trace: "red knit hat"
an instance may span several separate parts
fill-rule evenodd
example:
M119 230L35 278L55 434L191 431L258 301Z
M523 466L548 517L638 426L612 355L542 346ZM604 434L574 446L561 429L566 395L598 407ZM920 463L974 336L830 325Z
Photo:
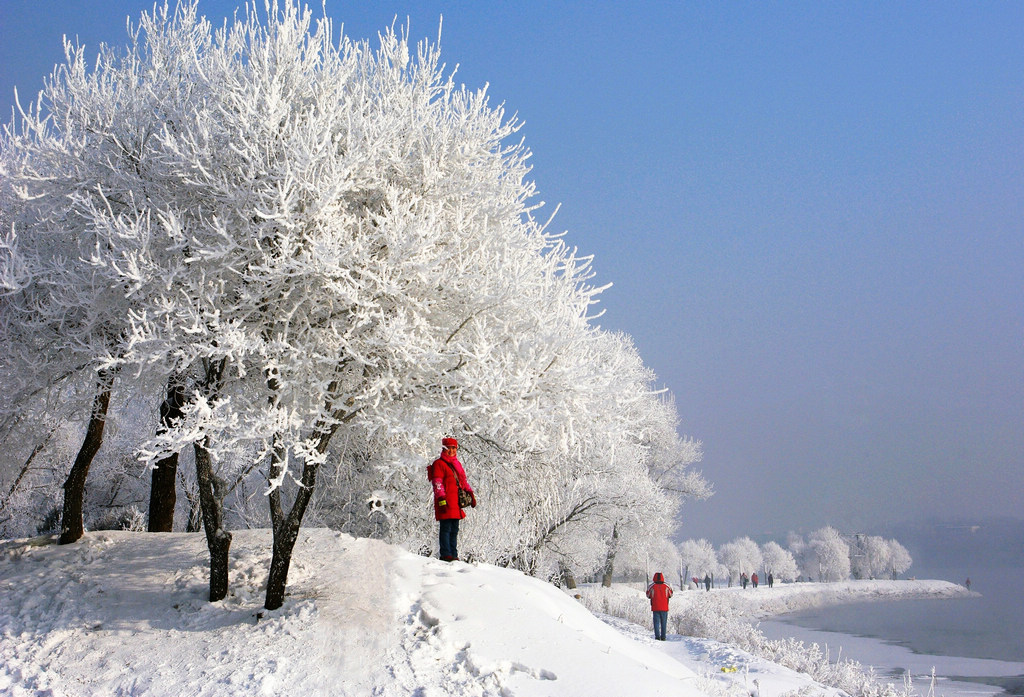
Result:
M446 437L442 439L442 446L445 447L458 448L458 443L456 439L451 437Z

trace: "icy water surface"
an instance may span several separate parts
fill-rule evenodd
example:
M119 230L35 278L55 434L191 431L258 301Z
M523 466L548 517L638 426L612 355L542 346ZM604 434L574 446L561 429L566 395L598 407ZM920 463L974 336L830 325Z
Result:
M973 590L981 596L959 599L862 603L818 609L777 618L762 625L762 630L771 638L794 636L799 639L828 644L834 657L839 645L844 647L844 656L896 675L904 670L930 672L929 662L941 665L940 675L976 678L999 686L1011 694L1024 696L1024 601L1021 597L1024 569L1010 567L998 569L975 569L958 576L959 570L916 570L917 578L939 578L962 583L970 575ZM970 684L935 689L938 694L971 694ZM814 635L814 630L830 632L833 636ZM801 636L796 627L812 631Z

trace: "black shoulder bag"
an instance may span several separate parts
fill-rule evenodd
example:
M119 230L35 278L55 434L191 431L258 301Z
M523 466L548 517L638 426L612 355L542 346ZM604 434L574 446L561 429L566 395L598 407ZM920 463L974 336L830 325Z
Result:
M458 491L458 504L460 508L464 510L471 507L472 503L472 495L461 487L457 472L451 464L444 460L442 460L448 468L452 471Z

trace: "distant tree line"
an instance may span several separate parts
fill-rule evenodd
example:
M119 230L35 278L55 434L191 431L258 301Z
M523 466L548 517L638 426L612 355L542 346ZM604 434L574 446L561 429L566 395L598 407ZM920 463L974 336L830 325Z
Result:
M701 579L709 575L716 584L734 585L743 573L749 577L756 572L764 584L769 573L778 581L802 580L830 582L850 579L895 579L911 567L912 559L906 548L898 540L862 534L844 534L829 525L805 536L790 532L786 548L772 540L760 546L748 537L740 537L716 548L705 539L682 541L667 560L677 569L681 587L685 587L695 577Z

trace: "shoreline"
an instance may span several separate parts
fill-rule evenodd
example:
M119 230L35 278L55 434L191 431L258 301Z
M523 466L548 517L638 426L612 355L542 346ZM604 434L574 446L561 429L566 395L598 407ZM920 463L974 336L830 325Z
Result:
M842 655L882 671L892 680L906 674L912 676L917 684L928 680L932 668L936 671L935 694L950 697L982 697L986 695L1024 697L1024 661L1006 656L999 657L982 653L960 653L954 645L943 649L917 647L906 638L899 640L883 632L861 632L850 627L794 621L793 616L806 612L814 614L819 610L869 601L886 603L909 600L981 598L982 594L952 582L916 581L892 582L888 589L876 586L877 594L867 594L863 588L838 588L833 591L814 594L805 589L803 598L795 596L784 602L770 603L760 611L757 626L770 639L791 638L825 647L834 655L841 650ZM860 610L845 610L843 615L860 614ZM932 612L943 613L945 608L937 608ZM793 611L777 612L787 606Z
M772 588L762 587L744 589L739 587L712 589L711 594L729 594L731 603L741 607L751 617L762 619L798 612L832 606L868 602L976 597L981 595L953 582L942 580L852 580L828 583L816 582L800 582L777 584ZM691 596L707 592L689 589L674 596L686 602Z
M761 654L759 642L748 640L743 633L745 627L770 640L793 639L806 645L817 644L834 665L839 658L854 661L865 668L876 667L883 682L900 683L904 676L912 677L919 694L927 694L932 667L936 667L934 695L945 697L999 697L1006 692L1015 693L1013 676L1024 672L1024 663L914 653L908 647L880 638L809 629L780 619L785 615L834 607L903 601L977 598L981 595L949 580L865 580L828 583L790 583L755 589L739 587L680 591L673 594L670 621L676 612L688 622L709 623L698 635L784 666L791 664L777 661L776 648ZM588 583L583 592L598 607L604 606L604 611L643 625L648 623L645 599L636 584L613 584L620 589L603 589ZM765 633L766 625L773 625L775 630Z
M771 640L789 638L827 648L831 655L841 655L880 672L888 680L898 680L904 675L910 675L917 685L925 683L930 679L931 670L935 670L936 684L935 695L947 697L973 697L983 695L1024 695L1024 662L920 652L901 642L888 640L883 637L812 628L790 622L782 618L773 618L758 622L758 629Z

